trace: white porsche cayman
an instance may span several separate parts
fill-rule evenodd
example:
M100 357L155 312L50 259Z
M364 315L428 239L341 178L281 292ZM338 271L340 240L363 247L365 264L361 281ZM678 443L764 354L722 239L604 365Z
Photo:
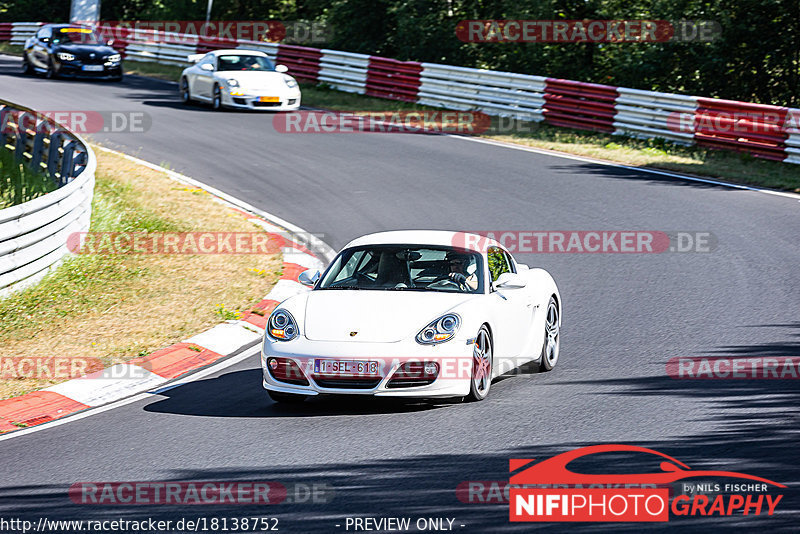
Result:
M493 378L529 362L537 362L540 370L550 371L559 359L561 315L561 295L550 273L518 263L499 242L477 235L442 231L393 231L364 236L349 243L320 276L320 272L303 271L299 281L314 288L284 300L269 317L262 347L263 386L274 401L295 402L318 394L341 394L431 398L467 396L475 401L486 398Z
M191 55L187 58L195 64L183 70L179 83L180 97L185 104L194 100L210 103L213 109L218 110L224 107L277 111L297 110L300 106L301 94L297 81L286 73L288 69L283 65L275 66L265 52L251 50L230 49L232 50L217 50L202 54Z

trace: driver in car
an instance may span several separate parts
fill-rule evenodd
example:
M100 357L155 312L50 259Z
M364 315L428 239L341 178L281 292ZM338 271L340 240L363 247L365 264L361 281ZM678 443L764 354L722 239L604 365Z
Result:
M446 256L449 271L447 277L460 286L465 286L473 290L477 289L478 285L478 281L474 271L471 275L467 270L469 263L469 256L453 252L448 252Z

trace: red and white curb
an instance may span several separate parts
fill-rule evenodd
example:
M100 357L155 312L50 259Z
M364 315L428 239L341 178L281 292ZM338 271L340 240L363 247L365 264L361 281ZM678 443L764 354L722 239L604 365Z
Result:
M283 240L283 269L281 277L268 294L239 320L226 321L179 343L125 363L118 364L100 371L17 397L0 401L0 434L15 431L56 420L83 411L113 403L140 393L152 392L181 377L258 345L262 339L269 314L282 301L291 296L309 289L298 282L298 274L308 269L321 269L333 256L333 251L323 242L312 236L302 239L317 249L315 253L287 238L299 233L307 234L302 229L193 179L145 161L102 147L97 147L168 175L171 179L206 190L218 201L242 214L270 234L271 239Z

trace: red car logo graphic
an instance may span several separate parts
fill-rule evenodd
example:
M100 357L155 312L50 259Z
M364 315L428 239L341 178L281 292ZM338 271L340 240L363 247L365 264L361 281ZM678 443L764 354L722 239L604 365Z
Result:
M510 477L510 485L554 484L667 484L688 478L705 477L724 477L745 479L770 484L783 489L787 486L764 478L737 472L713 470L693 470L685 464L663 453L650 449L631 445L610 444L585 447L563 453L535 464ZM584 474L571 471L567 466L576 459L595 454L608 452L635 452L651 454L663 458L660 464L661 472L634 474ZM531 463L534 459L512 459L509 464L511 472Z

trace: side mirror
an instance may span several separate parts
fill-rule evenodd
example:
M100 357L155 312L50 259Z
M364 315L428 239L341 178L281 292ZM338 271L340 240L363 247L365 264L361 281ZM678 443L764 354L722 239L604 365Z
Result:
M113 46L115 42L115 41L112 37L112 39L108 39L106 42L106 45L110 47L114 47Z
M40 39L42 43L49 44L50 42L50 38L46 37L44 37Z
M281 73L285 73L289 70L287 66L282 64L279 64L275 66L275 71Z
M200 65L200 69L205 70L203 71L213 72L214 70L214 66L209 63L205 63Z
M519 274L507 272L500 275L497 280L493 284L494 289L517 289L524 288L527 284L526 280Z
M313 270L309 269L300 273L298 277L299 282L304 285L313 287L320 278L320 272L317 270Z

